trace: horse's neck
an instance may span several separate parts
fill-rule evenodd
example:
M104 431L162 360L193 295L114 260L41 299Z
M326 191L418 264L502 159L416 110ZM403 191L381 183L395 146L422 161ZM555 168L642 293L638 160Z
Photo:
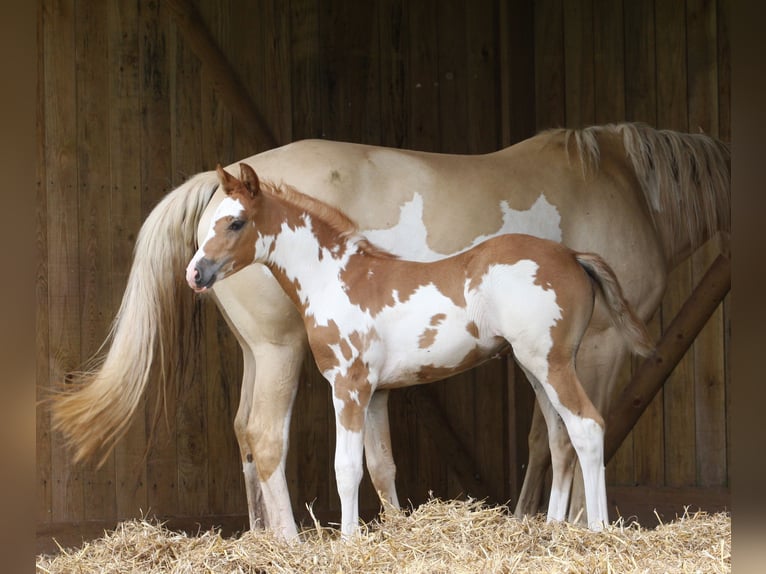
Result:
M263 262L269 268L287 294L299 308L306 305L307 299L315 298L327 292L327 285L332 282L337 282L338 275L347 263L350 257L360 251L357 238L354 234L347 236L338 232L333 226L315 214L279 201L280 209L269 209L268 212L277 215L278 219L273 221L267 226L273 232L265 231L261 238L266 244L263 249L267 252Z

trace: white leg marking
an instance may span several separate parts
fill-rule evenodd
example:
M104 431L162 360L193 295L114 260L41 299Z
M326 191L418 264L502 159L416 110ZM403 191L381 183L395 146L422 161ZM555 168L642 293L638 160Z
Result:
M346 538L358 533L358 493L363 471L363 466L362 462L364 450L363 441L363 432L351 432L341 425L336 416L336 436L335 467L337 488L341 504L341 533Z
M269 479L260 483L268 516L269 527L273 529L277 535L289 540L297 537L297 530L292 511L285 475L284 462L281 462Z
M256 507L260 505L262 495L262 491L259 486L259 481L256 466L254 462L243 462L243 469L244 479L246 487L246 491L250 529L253 530L269 527L268 520L268 516L262 516L263 520L260 524L256 513Z
M568 429L572 444L577 454L583 474L588 524L592 530L600 530L609 523L605 485L605 472L603 454L604 431L602 427L592 419L580 417L568 411L562 414Z

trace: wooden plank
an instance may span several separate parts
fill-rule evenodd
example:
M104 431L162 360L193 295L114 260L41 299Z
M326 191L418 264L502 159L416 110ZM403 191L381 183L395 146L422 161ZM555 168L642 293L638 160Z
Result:
M566 121L565 112L565 82L563 14L562 0L542 0L535 3L534 39L535 43L535 69L536 131L564 126Z
M717 87L718 99L718 137L726 142L731 142L731 62L730 27L732 4L731 0L718 0L716 20L717 26L717 51L718 61L717 65L718 77Z
M143 219L171 186L171 141L169 73L169 18L162 3L140 3L139 8L139 50L141 119L140 123L141 177L141 209ZM178 513L178 494L176 470L177 457L175 443L171 441L169 420L158 419L164 410L158 400L159 393L155 368L147 393L146 427L151 436L152 446L146 463L148 507L152 512L173 515ZM171 412L175 406L172 394L169 398Z
M383 0L379 5L380 41L379 56L380 60L381 114L381 135L380 144L397 148L406 147L409 133L410 113L409 105L411 85L409 81L410 73L408 57L410 36L409 11L403 0Z
M50 48L46 43L45 29L43 24L45 11L41 7L37 12L37 91L36 114L37 145L36 226L36 252L38 256L35 283L35 337L36 423L36 524L48 523L51 518L52 499L51 482L51 459L52 441L50 425L50 412L48 404L41 402L45 398L51 382L49 360L50 356L48 286L48 218L46 148L48 144L45 118L47 94L45 60L45 50Z
M179 513L187 515L205 514L209 512L207 463L208 457L207 430L207 374L203 358L195 354L185 358L189 367L181 384L175 424ZM203 154L202 131L197 118L201 117L201 64L179 31L171 25L170 41L172 66L170 76L170 90L173 104L171 108L172 170L175 186L181 183L190 176L206 168ZM202 312L190 317L181 318L194 330L194 322L202 322ZM210 335L200 328L206 345Z
M730 0L719 0L717 16L718 32L718 97L719 119L719 138L727 142L731 142L731 55L730 38L731 4ZM731 444L730 402L731 398L730 386L731 382L731 363L729 359L731 346L731 310L730 297L725 297L724 302L724 334L725 382L726 388L725 407L727 416L726 433L726 452L727 482L730 476Z
M508 437L505 431L507 423L505 413L508 402L507 365L505 357L485 363L474 370L474 401L473 456L491 498L490 502L501 504L509 501L510 495L507 491L509 469L508 464Z
M598 124L623 121L625 117L625 67L623 2L619 0L593 0L593 36L594 58L594 88L595 120Z
M81 332L81 362L85 362L96 352L107 334L115 309L111 301L111 232L109 176L109 77L107 55L108 40L106 35L108 6L100 2L77 10L76 79L77 83L78 193L80 206L79 229L81 307L79 316ZM87 493L85 500L85 519L100 519L115 515L116 509L114 486L114 457L110 456L101 468L97 469L94 462L85 467L84 487Z
M728 488L716 487L654 487L636 486L618 487L607 487L608 507L610 511L610 520L615 520L621 516L627 523L636 522L647 528L652 528L659 524L658 517L664 524L683 516L687 511L691 515L700 510L710 513L723 512L731 512L731 493Z
M726 420L725 399L726 395L723 348L723 310L718 308L698 337L694 345L696 442L698 448L696 454L696 466L697 484L701 486L722 485L726 483L727 470L726 461ZM687 3L687 48L689 95L689 126L691 131L701 130L714 136L718 135L718 91L716 2L712 0L694 0ZM709 243L692 256L692 273L695 281L703 275L718 253L717 244Z
M471 437L460 431L454 424L453 417L448 416L446 407L439 402L438 396L433 390L433 385L419 389L408 388L404 391L418 414L421 423L431 435L433 445L439 452L442 459L447 462L456 476L459 485L457 494L449 493L448 497L453 498L461 494L481 499L491 496L490 488L474 457L467 447Z
M380 139L379 53L378 49L379 35L374 3L345 3L341 1L320 2L319 20L321 24L319 31L321 49L320 60L320 80L322 84L322 136L331 139L338 139L363 143L377 143ZM339 35L338 30L345 31Z
M290 3L291 84L292 140L317 137L321 136L320 59L318 0L295 0Z
M625 37L625 93L626 119L655 125L657 116L656 91L654 0L640 0L624 4ZM633 453L635 469L634 474L636 483L644 485L661 485L664 480L664 462L663 409L662 390L660 390L637 423L633 433L634 449ZM661 325L659 313L648 324L652 340L657 341L661 333ZM632 374L639 368L641 361L637 356L631 360Z
M205 461L208 481L209 513L227 514L246 511L247 505L238 446L232 425L237 408L242 377L243 363L239 345L218 309L209 301L202 306L202 321L207 344L204 348L204 366L202 370L207 376L197 382L207 388L205 408L207 424L206 435L209 452L216 453ZM219 162L225 165L243 157L234 152L234 120L221 95L214 89L207 68L201 68L201 100L202 156L209 167ZM239 34L231 30L232 22L237 16L233 15L229 1L200 6L200 16L213 41L228 61L232 51L240 52ZM239 138L246 141L248 146L254 145L249 137Z
M110 192L112 239L112 265L111 308L115 310L120 303L127 282L135 240L141 224L141 179L140 127L136 119L140 114L140 104L138 18L138 5L134 2L122 0L111 5L107 24L109 64L110 103L109 112ZM146 422L144 416L134 416L132 423L115 449L116 517L123 518L139 515L140 511L148 508L144 454L146 447ZM146 405L141 404L136 411L143 414Z
M435 0L427 0L423 2L408 2L410 23L409 44L409 55L410 83L413 87L410 93L410 121L408 133L408 147L425 151L439 151L439 107L433 104L439 99L439 74L437 49L438 43L437 29L433 24L434 18L439 12L440 3Z
M274 147L277 141L270 126L261 113L248 97L237 75L210 36L193 3L188 0L170 0L166 3L172 12L174 20L189 46L203 63L215 88L222 96L233 113L239 120L242 130L251 134L254 146Z
M686 17L684 6L678 3L657 2L655 6L655 16L657 67L657 122L660 127L687 131ZM689 455L695 448L692 380L693 376L692 357L688 355L682 359L668 379L663 389L665 438L665 483L670 486L685 486L694 484L694 457ZM663 328L667 327L682 305L693 287L691 269L688 263L683 263L670 273L661 311Z
M80 366L80 328L76 321L80 314L80 293L79 277L76 271L79 267L77 180L77 146L75 62L75 13L74 2L69 0L47 2L43 7L43 29L44 45L50 47L44 54L46 139L45 152L48 215L47 228L50 373L52 383L65 381L65 374ZM71 466L71 459L60 435L53 435L51 443L51 521L66 521L82 519L85 513L82 468Z
M593 0L582 0L580 1L563 3L565 84L566 88L566 126L570 128L584 127L595 123L594 84L593 14Z
M625 486L635 484L634 467L634 449L635 445L634 436L631 431L624 440L617 451L611 459L605 458L606 464L606 479L607 485L612 485ZM631 366L630 361L625 361L617 376L617 384L613 392L612 403L610 410L614 408L614 397L619 396L619 392L626 387L630 380L631 376ZM607 432L609 432L609 427L607 424Z
M534 10L532 0L515 0L499 3L500 51L500 77L501 100L500 120L502 128L502 146L506 147L531 136L535 133L535 98L534 87L535 83L534 36Z
M479 2L471 5L470 9L466 10L464 19L466 42L466 56L467 124L463 126L469 153L487 153L501 148L502 142L498 112L499 107L497 74L498 64L497 47L498 43L497 20L497 6L492 2Z
M466 153L470 150L465 138L469 122L468 107L469 73L467 55L466 21L467 9L465 3L454 0L440 2L435 24L438 28L437 52L438 56L438 80L439 84L438 101L440 132L439 151L443 153Z

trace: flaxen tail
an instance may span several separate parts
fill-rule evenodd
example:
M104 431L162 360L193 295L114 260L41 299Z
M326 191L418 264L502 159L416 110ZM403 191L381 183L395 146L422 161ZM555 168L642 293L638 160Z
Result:
M216 172L206 172L195 176L167 195L153 210L142 225L134 252L134 259L121 305L102 349L109 345L109 349L94 361L95 368L71 375L72 383L51 398L53 427L64 434L68 443L74 450L75 460L81 460L99 453L102 464L126 430L154 371L158 366L161 379L160 392L162 397L169 376L183 376L182 346L190 339L188 323L194 300L184 280L184 270L196 247L196 226L218 184Z
M600 256L590 253L575 253L575 258L593 280L602 296L613 324L618 328L629 344L633 352L642 356L648 356L654 349L654 345L644 323L636 314L624 297L621 287L612 269Z

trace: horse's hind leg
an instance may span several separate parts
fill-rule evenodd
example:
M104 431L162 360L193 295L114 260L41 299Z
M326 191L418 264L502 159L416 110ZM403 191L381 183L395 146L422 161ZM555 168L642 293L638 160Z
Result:
M521 489L514 513L517 518L534 515L539 511L541 502L546 471L551 463L551 455L546 424L540 408L539 399L535 401L532 422L528 437L528 447L529 451L527 465Z
M591 529L601 529L608 521L603 450L604 446L604 421L588 397L578 379L573 366L566 369L551 369L554 371L545 390L565 424L582 471L588 524ZM567 399L565 404L559 397L556 389L566 389Z
M548 520L564 520L566 516L574 468L574 451L565 425L542 386L534 375L522 367L535 392L538 405L547 427L546 435L548 439L551 457L552 475L552 483L547 516Z
M396 469L392 453L389 424L388 409L388 401L389 391L376 391L371 398L367 413L364 440L365 456L371 480L382 502L399 508L399 503L396 491L395 481Z
M604 421L588 397L578 379L574 367L573 356L556 360L557 352L552 349L546 359L521 344L513 347L519 364L531 373L531 383L536 380L552 406L563 421L581 466L584 477L586 505L589 526L593 529L599 529L608 522L603 455ZM552 518L563 519L566 513L566 506L562 511L561 502L564 498L563 490L559 490L552 505ZM571 465L554 471L554 475L559 475L559 489L563 489L563 478ZM557 426L548 424L548 434L561 437ZM553 456L554 464L562 464L556 461L556 452ZM552 447L556 450L556 442L551 442ZM549 361L549 357L554 357L553 361ZM567 454L562 450L563 457Z
M623 365L627 351L620 335L611 328L594 334L584 339L577 357L577 372L589 397L599 413L608 413L611 392L615 387ZM583 477L579 465L575 464L575 471L570 502L569 519L574 522L578 515L584 523L586 504Z

